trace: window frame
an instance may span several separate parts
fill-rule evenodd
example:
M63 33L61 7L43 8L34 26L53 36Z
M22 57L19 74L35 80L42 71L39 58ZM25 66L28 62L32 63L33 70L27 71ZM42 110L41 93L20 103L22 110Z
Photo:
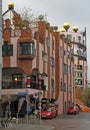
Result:
M35 55L35 51L34 42L23 42L21 43L20 44L19 48L20 52L19 50L19 55L31 55L29 54Z

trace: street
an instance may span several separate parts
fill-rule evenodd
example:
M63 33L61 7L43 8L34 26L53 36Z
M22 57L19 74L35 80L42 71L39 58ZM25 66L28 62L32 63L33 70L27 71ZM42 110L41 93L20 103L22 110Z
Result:
M90 130L90 113L81 113L78 115L64 115L60 116L55 119L42 120L42 124L47 125L53 126L56 128L53 130Z
M73 115L61 115L53 119L43 119L40 121L39 119L34 117L33 115L32 119L30 116L28 120L28 125L27 122L27 118L25 118L19 119L18 123L17 125L15 120L15 123L13 120L12 125L12 127L6 128L4 129L9 130L18 130L16 129L23 130L90 130L90 113L79 113L81 114ZM3 130L3 128L0 129L1 130Z

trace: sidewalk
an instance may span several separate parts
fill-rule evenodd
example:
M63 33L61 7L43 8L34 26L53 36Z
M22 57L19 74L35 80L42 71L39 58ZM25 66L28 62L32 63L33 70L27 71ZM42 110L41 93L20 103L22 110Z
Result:
M24 118L19 118L18 120L18 124L16 118L13 118L12 121L12 126L11 126L8 128L1 128L0 126L0 130L4 130L2 129L9 130L52 130L55 128L53 126L45 125L42 124L42 119L41 121L37 119L39 118L35 118L35 115L30 115L30 116L27 121L27 116ZM28 120L28 124L27 122Z
M0 130L5 130L3 129L8 130L53 130L55 128L51 126L39 125L41 126L37 125L25 124L21 124L19 125L12 125L12 127L10 128L0 128Z

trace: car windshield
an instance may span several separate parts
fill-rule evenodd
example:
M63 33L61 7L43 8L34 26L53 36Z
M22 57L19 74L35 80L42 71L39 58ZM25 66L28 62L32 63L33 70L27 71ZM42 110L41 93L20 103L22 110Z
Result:
M43 111L47 111L49 112L53 109L51 108L43 108Z

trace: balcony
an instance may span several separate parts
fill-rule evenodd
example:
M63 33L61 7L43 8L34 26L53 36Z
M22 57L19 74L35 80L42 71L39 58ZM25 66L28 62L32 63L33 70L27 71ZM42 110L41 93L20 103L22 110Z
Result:
M18 59L21 60L33 60L36 54L36 50L35 49L35 53L31 54L22 54L18 56Z
M73 56L77 56L79 59L80 60L85 60L86 62L87 58L87 52L85 51L83 51L79 49L75 52L74 51L72 48L71 53Z
M78 65L77 68L79 70L83 70L83 66L82 65Z
M86 50L86 42L84 38L83 40L81 36L75 36L77 37L72 37L74 38L70 41L75 44L77 44L80 48L84 48L82 49Z
M25 42L27 43L19 43L18 49L19 47L18 51L19 49L18 55L18 59L21 60L33 60L36 55L36 49L34 47L34 43L30 42Z
M78 86L83 86L84 85L83 80L84 79L75 79L75 85Z
M77 80L81 79L82 81L83 77L81 76L76 76L75 79Z

